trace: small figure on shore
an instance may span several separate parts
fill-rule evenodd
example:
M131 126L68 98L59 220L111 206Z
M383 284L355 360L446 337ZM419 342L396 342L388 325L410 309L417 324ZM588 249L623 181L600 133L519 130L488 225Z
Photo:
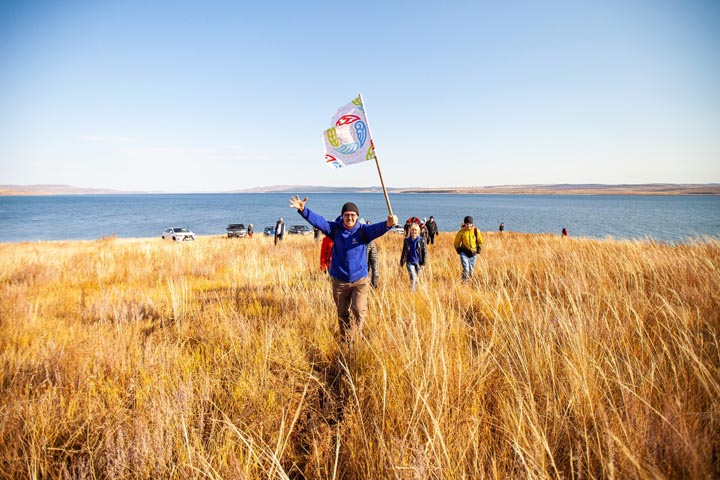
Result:
M563 237L567 237L568 236L568 232L566 228L564 227L563 227L561 232L561 236Z
M426 226L428 233L427 245L434 245L435 236L439 234L438 227L432 214L427 221Z
M318 228L314 227L313 228L314 241L320 241L322 234L322 233Z
M347 202L342 206L341 215L332 222L306 207L307 197L301 199L297 195L289 199L289 207L297 210L298 214L311 225L318 228L334 242L329 270L332 283L333 298L336 304L340 333L344 341L352 341L362 329L367 309L369 286L367 256L367 244L388 232L397 222L397 216L389 214L386 221L368 225L359 223L359 209L353 202Z
M426 221L422 220L420 224L420 233L421 237L425 242L426 246L427 245L429 234L428 229L427 231Z
M327 274L329 269L331 265L332 255L333 243L332 239L328 236L324 236L321 244L320 255L320 268L323 273Z
M504 232L505 226L504 228L504 224L505 223L501 222L498 229L501 234Z
M481 253L481 248L483 244L483 240L481 235L476 227L474 227L472 216L466 216L460 229L457 233L454 242L454 246L460 257L462 269L462 279L463 283L467 282L473 275L476 256Z
M248 238L252 238L254 233L254 229L252 224L249 224L247 230L247 234Z
M274 244L277 245L279 241L282 241L284 237L285 231L285 225L282 217L281 216L277 222L276 221L275 227Z
M426 245L425 241L421 235L420 227L416 224L412 224L409 228L409 236L404 239L400 262L401 267L406 266L409 275L411 290L415 292L419 275L426 262Z
M370 278L370 283L373 288L378 288L379 284L378 282L379 278L378 261L378 251L377 246L373 240L367 244L367 250L368 274ZM365 223L369 225L372 223L368 219Z

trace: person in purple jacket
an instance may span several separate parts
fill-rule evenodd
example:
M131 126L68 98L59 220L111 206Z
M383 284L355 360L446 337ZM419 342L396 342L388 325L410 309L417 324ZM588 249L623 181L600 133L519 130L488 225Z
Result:
M367 300L370 284L368 279L367 244L383 235L398 222L397 216L389 214L386 221L373 224L364 224L358 221L359 211L355 203L347 202L342 206L341 215L331 222L306 207L307 197L301 200L299 196L290 197L289 207L297 209L298 213L311 225L317 228L334 241L331 264L329 272L332 282L333 297L336 304L340 333L343 339L350 340L362 329L367 309Z

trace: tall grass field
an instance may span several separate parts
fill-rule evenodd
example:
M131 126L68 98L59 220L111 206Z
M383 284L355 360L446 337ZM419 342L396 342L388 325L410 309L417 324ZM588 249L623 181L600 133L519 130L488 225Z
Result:
M407 272L399 267L402 237L391 233L379 239L380 287L370 292L367 322L354 344L341 343L329 279L319 271L319 244L310 237L289 236L276 248L270 238L235 239L213 236L179 244L154 238L0 244L0 477L10 479L108 478L313 479L707 479L720 477L720 240L712 238L674 245L644 241L595 240L545 235L487 233L472 281L461 284L460 260L452 247L453 233L442 233L428 249L428 263L416 292L411 292Z

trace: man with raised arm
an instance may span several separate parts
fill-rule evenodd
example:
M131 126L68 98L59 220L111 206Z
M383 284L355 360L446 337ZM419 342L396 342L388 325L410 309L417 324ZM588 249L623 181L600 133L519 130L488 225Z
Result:
M331 222L306 207L307 197L301 200L299 196L290 197L289 207L297 209L298 213L310 224L319 229L333 240L334 244L329 274L332 279L333 298L336 303L340 333L344 340L351 340L361 331L366 314L369 286L367 256L367 243L385 234L398 220L396 215L389 215L386 221L368 225L358 221L359 211L355 203L347 202L342 206L341 215Z

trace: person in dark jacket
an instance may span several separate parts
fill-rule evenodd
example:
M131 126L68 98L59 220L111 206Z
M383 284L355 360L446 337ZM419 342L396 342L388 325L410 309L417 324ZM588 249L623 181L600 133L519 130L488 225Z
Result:
M409 235L404 240L400 261L401 267L406 265L409 275L410 283L412 292L416 290L417 283L419 275L426 262L426 243L420 233L420 227L416 224L412 224L409 228Z
M284 237L285 231L285 226L283 218L281 218L283 217L279 218L275 225L274 244L277 245L279 241L282 241Z
M419 226L420 226L421 237L425 242L427 244L429 236L429 234L428 230L426 226L426 222L422 220Z
M439 234L438 227L433 216L430 216L426 224L426 226L428 233L428 238L427 245L433 245L434 243L435 236Z
M362 328L366 313L369 288L367 256L367 243L385 234L398 221L396 215L389 215L386 221L369 225L359 223L359 209L353 202L347 202L342 206L341 215L333 221L329 221L306 206L307 198L301 199L298 195L290 198L289 207L294 209L311 225L319 229L334 241L329 274L332 280L333 297L336 304L340 334L344 340L353 340Z

